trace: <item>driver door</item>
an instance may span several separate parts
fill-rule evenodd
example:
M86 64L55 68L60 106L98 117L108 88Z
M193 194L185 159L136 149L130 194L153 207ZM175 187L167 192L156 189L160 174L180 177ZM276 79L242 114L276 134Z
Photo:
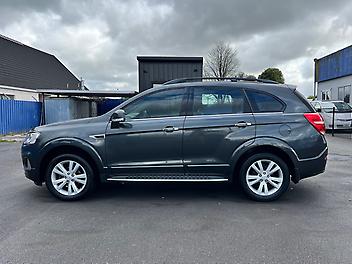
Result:
M125 122L120 123L116 128L112 128L110 121L106 133L106 149L108 165L114 177L135 176L141 175L153 177L158 176L163 177L168 174L184 176L182 153L182 136L185 117L184 110L185 100L187 100L186 88L178 88L153 92L137 99L123 108L126 114L126 118Z

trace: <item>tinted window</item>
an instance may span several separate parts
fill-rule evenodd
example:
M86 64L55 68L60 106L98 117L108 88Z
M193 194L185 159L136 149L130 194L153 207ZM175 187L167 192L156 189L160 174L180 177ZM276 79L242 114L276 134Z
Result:
M333 103L335 107L338 112L351 112L352 110L351 105L350 107L347 103L343 102L333 102Z
M166 90L146 95L136 100L124 107L126 118L133 119L151 118L162 117L166 117L179 116L181 111L182 105L182 101L185 95L185 89L174 89L170 90Z
M231 87L194 87L193 106L193 115L202 115L225 114L234 114L239 113L250 112L249 107L246 101L245 97L243 93L240 89Z
M279 112L283 111L284 107L283 102L282 104L279 100L272 96L268 94L260 92L252 91L248 90L246 92L253 108L254 113L255 112Z

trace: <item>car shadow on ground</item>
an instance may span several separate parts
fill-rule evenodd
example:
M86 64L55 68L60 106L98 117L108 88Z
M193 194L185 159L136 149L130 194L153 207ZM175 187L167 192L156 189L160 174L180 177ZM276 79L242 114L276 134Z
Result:
M233 184L223 183L137 183L114 183L112 184L103 184L91 195L86 200L108 200L133 201L146 201L148 200L153 201L157 200L188 201L188 202L201 200L210 201L208 200L239 203L246 203L251 202L242 191L239 187ZM319 192L311 184L307 185L304 184L296 185L292 183L289 188L286 194L274 203L306 203L310 201L313 202L317 199L319 199Z
M175 203L179 202L206 201L241 203L254 203L249 200L239 187L228 183L138 183L130 183L118 183L100 184L93 193L84 199L79 201L79 203L112 201L115 202L131 202L136 201L140 202L171 201ZM273 202L280 204L302 203L306 204L313 203L319 200L320 192L312 183L306 182L297 185L292 183L286 193L279 199ZM52 197L43 183L43 187L33 187L26 189L28 199L37 200L46 203L59 202L56 198ZM254 202L260 204L260 202Z

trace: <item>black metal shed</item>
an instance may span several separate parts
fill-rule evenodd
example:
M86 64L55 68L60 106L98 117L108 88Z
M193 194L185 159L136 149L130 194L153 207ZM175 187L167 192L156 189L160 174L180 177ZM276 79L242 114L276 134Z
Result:
M143 91L173 79L183 78L190 77L202 77L203 67L203 57L171 57L149 56L137 56L138 64L139 86L139 92Z

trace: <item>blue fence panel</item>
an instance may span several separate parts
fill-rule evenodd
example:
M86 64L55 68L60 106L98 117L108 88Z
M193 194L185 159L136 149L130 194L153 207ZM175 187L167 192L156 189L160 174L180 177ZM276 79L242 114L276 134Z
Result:
M41 117L41 103L39 102L22 101L14 100L0 100L0 134L16 133L25 132L39 125Z
M103 101L102 101L97 104L97 114L100 115L101 115L111 110L126 100L124 99L107 99Z

